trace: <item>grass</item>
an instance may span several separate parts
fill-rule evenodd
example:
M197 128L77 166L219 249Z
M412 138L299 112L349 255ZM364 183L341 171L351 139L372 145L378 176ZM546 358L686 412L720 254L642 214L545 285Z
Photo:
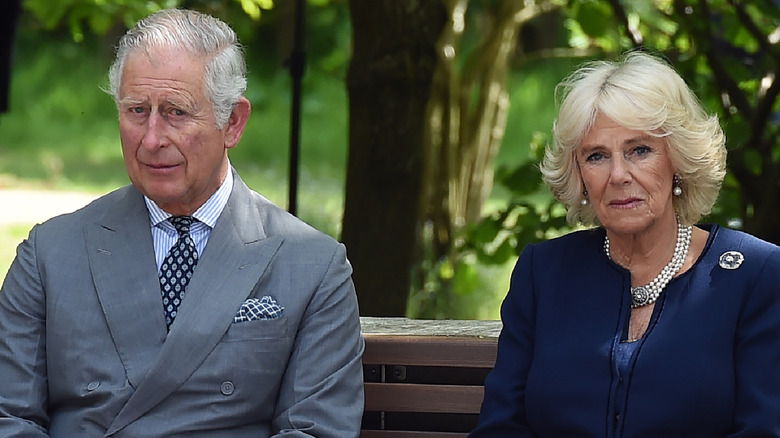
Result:
M121 155L114 104L101 89L109 62L103 42L95 41L76 44L67 40L56 40L23 33L20 37L12 79L11 112L0 115L0 187L29 187L104 193L128 183ZM300 173L297 216L334 237L340 235L347 154L347 98L342 76L309 71L303 89ZM250 75L248 96L253 106L253 112L241 142L230 154L232 162L249 186L283 207L287 207L290 109L290 79L281 68L255 64L249 59L250 71L267 72L274 67L280 70L277 74ZM531 66L522 73L514 73L510 79L511 103L508 125L497 165L518 165L528 159L527 146L535 130L549 130L553 112L552 87L570 66L559 61ZM475 287L486 292L459 295L455 306L470 308L470 314L481 319L498 318L498 305L507 289L511 263L504 266L482 267L482 283ZM0 228L0 275L5 274L14 254L14 249L33 224L19 224ZM495 190L491 205L502 203L501 190Z

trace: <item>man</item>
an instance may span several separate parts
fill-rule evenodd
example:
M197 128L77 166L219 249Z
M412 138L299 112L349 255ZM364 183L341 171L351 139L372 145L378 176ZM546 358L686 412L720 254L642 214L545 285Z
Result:
M163 10L141 21L123 37L109 75L111 92L117 103L123 154L132 185L116 190L78 211L37 225L18 249L0 295L0 437L283 437L358 437L363 403L361 358L363 347L351 270L343 246L306 225L249 189L230 166L226 152L238 143L252 108L243 94L246 86L244 58L233 31L219 20L193 11Z

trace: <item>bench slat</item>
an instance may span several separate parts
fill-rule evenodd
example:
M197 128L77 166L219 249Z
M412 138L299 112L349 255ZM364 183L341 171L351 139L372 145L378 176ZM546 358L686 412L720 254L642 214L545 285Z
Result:
M412 384L404 383L365 383L365 411L436 413L479 414L484 392L484 386L458 385Z
M432 366L468 368L490 368L494 367L497 348L497 338L490 339L470 337L401 336L393 335L375 335L365 334L366 343L363 359L363 364L387 365Z
M411 431L376 430L362 430L359 438L466 438L469 433L439 432Z

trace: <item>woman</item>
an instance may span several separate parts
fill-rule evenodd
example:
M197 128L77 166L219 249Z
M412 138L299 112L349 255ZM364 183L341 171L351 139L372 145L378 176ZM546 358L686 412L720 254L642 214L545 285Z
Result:
M596 227L525 248L512 275L510 290L502 306L503 330L499 339L497 363L488 378L479 424L470 437L780 437L780 248L746 234L712 225L695 225L711 210L725 174L725 139L716 117L708 116L682 79L668 64L647 53L631 52L618 62L592 62L577 70L559 85L560 108L554 127L554 142L541 164L544 179L557 199L567 206L569 223Z

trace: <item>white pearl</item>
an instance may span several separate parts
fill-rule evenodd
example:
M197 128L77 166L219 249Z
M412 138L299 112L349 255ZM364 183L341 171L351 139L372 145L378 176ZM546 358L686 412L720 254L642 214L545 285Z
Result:
M670 261L652 281L643 287L631 287L632 295L632 307L639 307L651 304L656 301L661 292L668 283L681 268L684 262L688 252L690 244L692 232L692 226L682 226L678 221L678 234L673 255ZM604 250L607 256L610 257L610 247L608 235L605 235ZM647 298L633 296L639 289L645 289L647 292Z

